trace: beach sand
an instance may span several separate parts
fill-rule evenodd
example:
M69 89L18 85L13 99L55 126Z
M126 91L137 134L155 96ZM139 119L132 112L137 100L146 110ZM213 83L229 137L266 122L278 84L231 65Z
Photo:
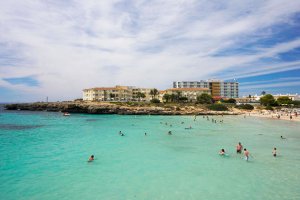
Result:
M290 119L290 114L288 113L283 112L279 112L263 111L259 111L255 110L250 113L250 116L259 117L268 118L276 120L281 120L296 121L300 122L300 116L295 116L294 112L292 115L292 119ZM249 115L248 113L244 114L248 117ZM278 119L277 115L280 115L280 118Z

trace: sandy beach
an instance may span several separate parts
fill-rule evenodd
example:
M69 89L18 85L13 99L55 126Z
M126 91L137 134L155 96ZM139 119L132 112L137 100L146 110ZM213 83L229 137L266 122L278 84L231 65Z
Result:
M250 113L250 116L259 117L268 118L276 120L281 120L296 121L300 122L300 116L295 114L295 113L283 112L269 111L265 110L259 111L260 110L255 110ZM290 114L293 117L291 118L290 119ZM249 116L248 112L247 115ZM281 117L278 117L279 116Z

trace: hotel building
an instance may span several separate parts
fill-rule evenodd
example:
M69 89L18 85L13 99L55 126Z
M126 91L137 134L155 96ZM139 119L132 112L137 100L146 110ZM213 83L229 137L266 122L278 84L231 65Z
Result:
M140 101L138 100L146 101L150 101L151 97L150 92L153 88L138 88L131 86L116 86L114 87L98 87L86 89L83 90L83 100L88 101ZM145 98L138 98L138 93L140 92L145 94Z
M197 100L197 96L199 96L204 93L211 94L210 90L207 88L171 88L160 92L159 100L162 101L163 101L163 95L166 94L172 95L173 94L178 95L179 93L181 97L186 97L188 100L189 101L195 102Z
M201 80L202 81L174 81L173 84L173 88L207 88L211 91L211 95L214 97L234 98L238 98L239 96L239 83L235 81L233 82L227 82L220 80L209 80L205 81Z

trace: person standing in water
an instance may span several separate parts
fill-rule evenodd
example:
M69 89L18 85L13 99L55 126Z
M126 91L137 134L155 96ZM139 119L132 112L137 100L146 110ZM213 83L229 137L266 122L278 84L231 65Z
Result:
M275 146L272 152L273 156L276 157L277 155L277 151L276 153L277 150Z
M248 161L249 159L250 152L249 154L249 152L245 147L244 152L245 160Z
M242 144L241 143L240 141L236 147L236 152L240 154L241 154L241 152L243 148Z
M147 133L145 131L145 136L147 136Z

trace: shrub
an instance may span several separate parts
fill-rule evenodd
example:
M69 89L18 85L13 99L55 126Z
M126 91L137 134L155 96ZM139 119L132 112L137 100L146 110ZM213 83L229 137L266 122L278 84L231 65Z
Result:
M269 110L273 111L274 110L272 106L269 105L264 108L267 110Z
M197 97L197 103L204 104L211 104L213 100L211 95L205 93L201 94L201 95Z
M223 100L224 103L236 103L236 100L232 98L231 98L227 100Z
M249 110L253 110L254 108L255 107L249 104L241 104L243 105L239 105L235 106L235 108Z
M216 111L227 111L228 109L228 107L223 104L214 104L207 106L208 109Z
M155 98L150 101L152 103L160 103L160 100Z

